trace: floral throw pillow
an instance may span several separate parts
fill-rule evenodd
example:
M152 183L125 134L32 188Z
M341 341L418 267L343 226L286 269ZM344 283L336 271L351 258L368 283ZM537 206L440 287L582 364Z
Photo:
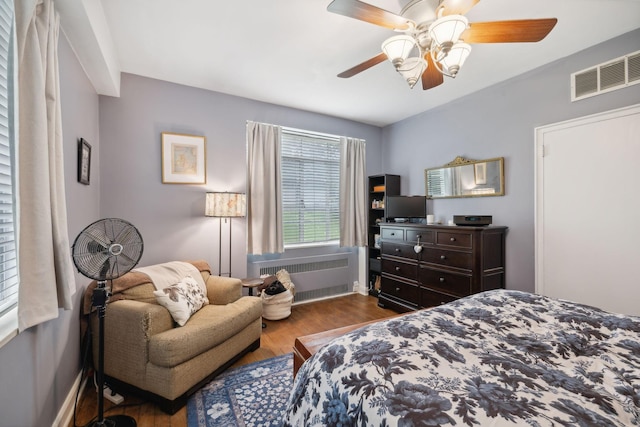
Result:
M203 306L208 304L209 302L205 292L191 276L187 276L177 283L160 290L153 291L158 303L168 309L173 319L179 326L183 326L191 316Z

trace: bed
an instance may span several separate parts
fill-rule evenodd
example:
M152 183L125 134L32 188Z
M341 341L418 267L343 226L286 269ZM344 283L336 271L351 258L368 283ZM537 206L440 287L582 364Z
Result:
M399 318L378 322L347 334L331 342L304 363L295 379L284 417L285 426L494 426L640 426L640 317L607 313L596 308L519 291L495 290L467 297L439 307L415 312Z

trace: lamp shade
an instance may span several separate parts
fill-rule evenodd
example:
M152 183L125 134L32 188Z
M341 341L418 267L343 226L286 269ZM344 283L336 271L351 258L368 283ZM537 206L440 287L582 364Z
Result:
M449 50L459 39L468 26L468 22L467 18L461 15L449 15L438 19L432 23L428 30L429 36L432 40L432 45L439 54L437 59L441 60L443 56L446 56Z
M207 192L206 195L205 216L216 217L244 217L246 209L246 197L244 193L220 192Z
M427 62L423 58L419 57L411 57L406 60L397 70L405 79L412 89L419 80L422 74L427 67Z
M455 77L458 72L464 63L469 54L471 50L471 46L465 43L456 43L450 50L446 57L445 57L439 62L445 72L449 74L450 76Z
M397 67L403 63L415 46L415 41L412 37L405 35L399 35L386 39L382 44L381 49L392 63Z

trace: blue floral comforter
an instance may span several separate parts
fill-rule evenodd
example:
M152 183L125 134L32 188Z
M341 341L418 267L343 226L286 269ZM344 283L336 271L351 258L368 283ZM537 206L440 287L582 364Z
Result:
M595 308L518 291L498 290L475 295L441 306L366 326L337 339L319 351L302 366L295 380L284 419L284 426L508 426L640 426L640 318L608 313Z

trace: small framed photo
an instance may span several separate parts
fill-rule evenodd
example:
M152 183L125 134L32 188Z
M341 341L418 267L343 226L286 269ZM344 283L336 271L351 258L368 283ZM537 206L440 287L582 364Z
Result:
M205 140L205 136L199 136L162 132L162 183L169 184L206 184L206 161Z
M77 178L78 182L86 185L90 184L91 153L91 145L87 141L82 138L78 142L78 165Z
M487 183L487 179L486 172L487 163L486 162L482 162L480 163L475 163L474 165L475 183L477 185L482 185Z

